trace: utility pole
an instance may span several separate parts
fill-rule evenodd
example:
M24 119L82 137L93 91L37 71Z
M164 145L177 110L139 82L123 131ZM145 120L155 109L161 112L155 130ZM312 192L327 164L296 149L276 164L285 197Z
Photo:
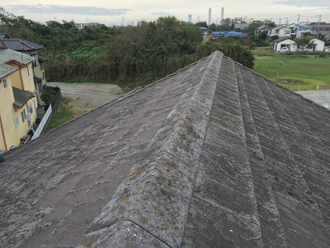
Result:
M297 20L298 29L300 27L299 22L300 14L298 14L298 22Z
M316 15L319 16L318 29L317 39L319 36L319 32L321 19L321 15Z

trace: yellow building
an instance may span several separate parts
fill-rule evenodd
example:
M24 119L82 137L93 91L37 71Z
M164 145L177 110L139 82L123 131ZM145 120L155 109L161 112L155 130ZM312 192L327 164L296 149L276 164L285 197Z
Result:
M33 77L32 63L37 59L23 53L17 52L9 49L5 49L0 46L0 151L7 151L13 146L19 146L21 142L20 139L28 134L28 133L36 119L37 114L36 111L37 104L35 94L35 87Z
M16 38L11 39L6 33L0 33L0 45L6 49L10 49L18 52L22 52L36 59L32 64L32 70L35 87L37 91L38 102L40 102L40 95L43 91L46 86L46 78L45 74L44 63L48 61L47 59L42 57L37 54L39 50L44 48L44 46L39 44L24 40Z

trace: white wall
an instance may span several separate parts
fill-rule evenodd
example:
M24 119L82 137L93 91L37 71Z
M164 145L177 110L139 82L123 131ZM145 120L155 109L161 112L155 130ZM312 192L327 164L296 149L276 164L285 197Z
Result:
M281 47L285 46L289 48L290 52L296 51L296 49L297 49L294 41L289 39L282 41L278 43L275 43L274 46L274 51L279 52L281 48Z

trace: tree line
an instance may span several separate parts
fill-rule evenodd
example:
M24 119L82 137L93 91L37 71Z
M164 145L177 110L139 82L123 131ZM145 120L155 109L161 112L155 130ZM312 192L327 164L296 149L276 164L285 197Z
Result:
M90 26L79 30L73 21L67 22L48 21L44 24L26 19L21 16L7 15L1 15L0 32L6 33L12 38L20 38L44 45L45 49L39 51L40 55L45 57L49 60L45 65L47 81L58 81L66 79L93 79L105 83L113 83L133 88L140 85L145 85L174 72L208 55L214 51L219 50L236 61L252 69L254 57L247 47L241 46L239 42L223 42L216 40L203 41L203 35L199 27L179 20L174 17L161 17L152 22L141 21L136 26L124 27Z

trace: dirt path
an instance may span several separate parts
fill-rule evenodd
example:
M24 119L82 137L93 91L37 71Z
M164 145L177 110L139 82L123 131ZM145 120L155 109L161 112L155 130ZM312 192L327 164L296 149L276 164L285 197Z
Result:
M112 84L80 83L71 83L47 82L47 85L53 87L59 87L61 90L62 96L71 98L71 103L77 107L82 110L91 110L103 105L109 102L114 99L118 98L123 92L121 88L117 85Z

